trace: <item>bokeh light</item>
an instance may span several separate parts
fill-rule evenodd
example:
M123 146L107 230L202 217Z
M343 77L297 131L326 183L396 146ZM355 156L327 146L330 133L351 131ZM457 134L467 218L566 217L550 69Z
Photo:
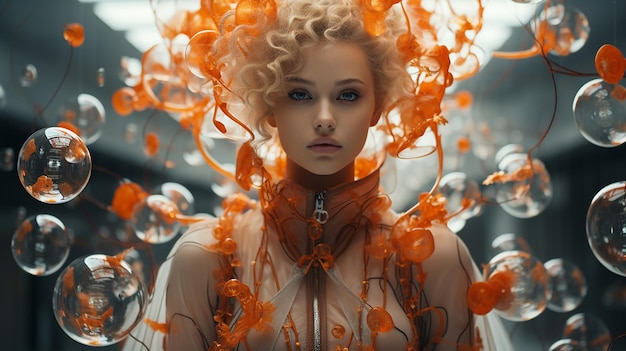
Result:
M553 311L562 313L572 311L580 305L587 293L587 284L582 272L573 262L559 258L555 258L543 263L548 273L552 290L552 295L547 307Z
M585 313L579 313L569 317L565 323L563 338L570 339L576 342L586 351L606 351L611 341L611 336L609 328L603 320L593 314Z
M104 107L98 98L89 94L82 93L72 98L67 100L60 112L60 122L66 122L72 124L77 130L79 135L87 146L98 140L102 133L102 128L106 120L106 115Z

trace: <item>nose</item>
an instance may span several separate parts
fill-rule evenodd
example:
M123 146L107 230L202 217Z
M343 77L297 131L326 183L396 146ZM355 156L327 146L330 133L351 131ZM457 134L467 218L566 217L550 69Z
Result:
M331 107L329 101L321 101L315 118L313 123L316 131L323 132L328 132L334 130L336 126L336 121Z

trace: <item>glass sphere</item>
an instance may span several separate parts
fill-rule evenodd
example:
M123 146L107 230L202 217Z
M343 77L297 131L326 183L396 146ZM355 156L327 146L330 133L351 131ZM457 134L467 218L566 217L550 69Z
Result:
M32 64L28 64L23 68L19 81L21 86L24 87L29 87L33 85L37 82L38 76L38 72L37 68L33 65Z
M0 149L0 170L9 172L13 170L15 165L15 154L13 149L11 148L2 148L4 149Z
M148 300L147 290L143 282L121 255L111 256L100 254L96 254L79 258L65 268L56 281L53 296L53 310L57 321L63 331L74 340L82 344L90 346L105 346L117 343L125 338L129 333L141 320Z
M18 175L22 185L31 196L44 203L56 204L68 202L80 194L87 184L91 174L92 163L90 154L82 139L74 133L67 129L58 127L50 127L40 129L31 135L25 142L18 153L17 166Z
M482 209L482 194L477 182L468 178L466 174L462 172L452 172L442 177L439 188L439 193L446 198L446 209L449 215L454 215L448 222L449 227L456 232L463 228L466 220L476 216L480 214Z
M540 315L546 308L551 295L549 283L549 277L543 264L527 252L517 251L507 251L494 256L489 262L486 276L490 282L496 278L501 282L507 282L502 287L501 297L495 307L494 311L503 318L512 321L528 321Z
M194 204L195 200L193 195L187 188L182 185L178 183L170 182L166 182L157 187L153 190L153 194L157 195L163 195L172 201L177 207L184 215L194 215Z
M25 219L17 229L13 235L11 245L13 256L19 267L28 273L37 276L46 276L56 272L61 268L66 261L69 254L70 246L70 238L63 223L57 218L51 215L43 214L39 214Z
M578 313L567 319L564 329L563 336L576 342L586 351L607 351L611 341L611 335L608 327L603 320L594 315L586 313Z
M578 344L579 343L574 340L570 339L561 339L555 342L550 346L548 351L586 351L586 348L583 347Z
M578 307L586 295L587 291L586 281L581 270L572 262L560 258L556 258L543 263L548 273L552 289L552 295L547 307L553 311L562 313L571 311Z
M511 180L498 184L496 198L501 208L511 215L518 218L531 218L540 215L550 202L553 196L552 185L549 175L543 163L536 158L532 159L532 167L528 159L527 154L521 153L513 153L503 158L498 167L507 174L512 176Z
M585 14L578 9L556 2L555 4L546 7L540 15L540 20L546 20L551 30L555 35L554 47L551 48L550 53L559 56L567 56L580 50L588 40L590 31L590 27L589 22Z
M134 208L131 220L136 236L141 240L145 242L155 244L168 242L174 238L180 230L181 225L178 219L181 214L174 202L162 195L155 194L147 197L138 202Z
M610 84L601 79L593 79L580 88L574 98L573 103L573 114L576 125L579 131L585 139L594 144L601 147L615 147L620 145L626 141L626 107L623 101L614 96L614 92L616 85Z
M102 133L102 128L106 120L106 114L103 106L99 99L89 94L80 94L75 97L67 101L60 112L60 121L68 122L75 126L85 144L89 145L98 140Z
M493 240L491 244L491 252L493 257L500 253L508 251L514 251L514 250L532 253L530 246L524 237L517 235L513 233L506 233L500 235Z
M623 181L610 184L601 189L593 198L587 212L586 221L586 230L588 242L593 253L600 263L604 265L608 270L622 276L626 276L626 259L623 254L626 249L626 182Z

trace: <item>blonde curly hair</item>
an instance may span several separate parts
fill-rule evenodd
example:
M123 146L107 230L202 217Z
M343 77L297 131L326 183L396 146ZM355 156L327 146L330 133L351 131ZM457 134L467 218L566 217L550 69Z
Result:
M348 42L358 45L366 55L373 72L376 96L376 108L381 114L402 96L411 95L413 88L412 81L400 56L396 44L398 36L406 31L405 23L396 13L387 14L386 29L383 34L376 36L369 34L365 28L363 16L363 7L359 5L359 0L284 0L278 4L276 20L260 21L252 25L238 25L220 39L216 44L217 48L225 49L227 54L223 56L221 62L224 80L229 82L230 91L247 106L245 120L264 141L272 138L273 132L265 120L271 115L275 98L281 94L285 94L284 83L287 76L296 73L302 68L304 59L303 53L306 48L323 43L335 43ZM232 23L225 19L222 23Z

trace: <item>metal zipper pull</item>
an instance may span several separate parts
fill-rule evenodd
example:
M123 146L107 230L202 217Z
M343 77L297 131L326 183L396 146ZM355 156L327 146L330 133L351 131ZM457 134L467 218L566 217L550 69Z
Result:
M315 196L315 205L314 216L320 224L324 224L327 222L328 218L328 213L324 208L325 192L320 192L322 193L316 193Z

